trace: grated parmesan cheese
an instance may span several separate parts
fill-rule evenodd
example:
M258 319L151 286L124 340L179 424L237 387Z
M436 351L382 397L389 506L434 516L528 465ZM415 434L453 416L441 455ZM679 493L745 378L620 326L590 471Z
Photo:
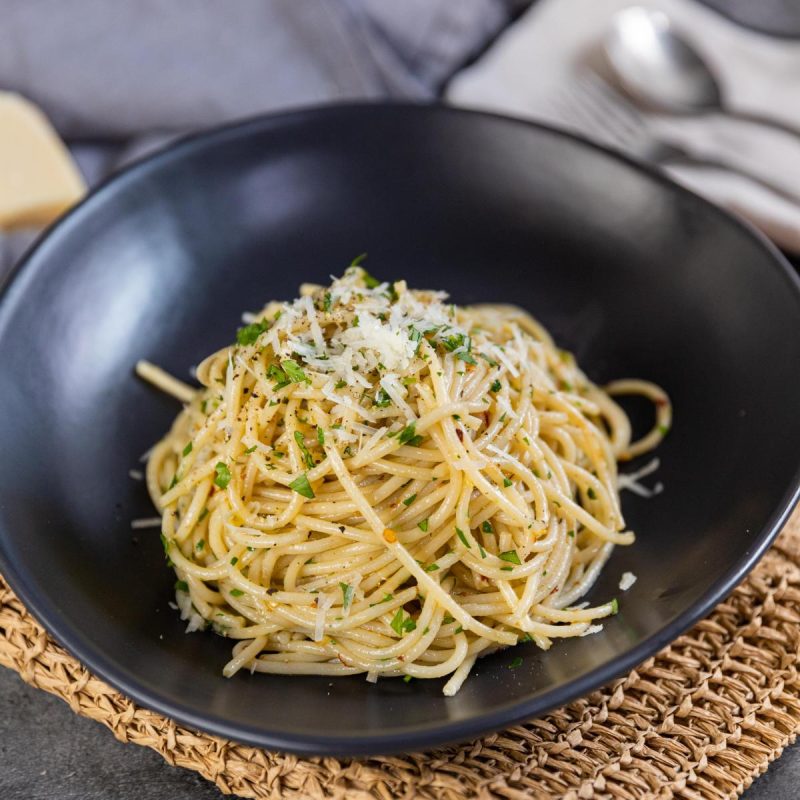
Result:
M192 603L190 595L180 590L176 590L176 597L177 605L180 609L181 615L181 619L188 622L185 632L190 633L200 630L206 629L206 621L195 609Z
M621 473L618 477L618 487L619 491L628 490L641 497L650 498L661 493L664 489L663 483L657 482L652 489L645 486L641 483L641 478L649 475L658 470L660 466L660 461L656 456L640 469L631 473Z
M299 358L314 371L327 375L337 384L341 382L350 389L373 389L375 384L368 375L379 374L384 389L411 420L415 418L410 408L404 401L400 378L412 372L419 359L418 350L421 336L426 333L457 338L458 346L451 349L456 354L467 351L468 332L455 323L453 310L443 302L447 296L443 292L408 291L404 282L365 285L365 272L359 267L349 269L342 278L333 278L330 288L307 286L300 298L292 302L268 306L277 310L276 314L249 314L246 318L256 321L270 317L273 321L260 342L270 346L279 359ZM354 405L340 396L327 398L342 405Z
M630 572L625 572L621 577L619 584L619 589L622 591L626 591L632 587L637 580L637 576Z
M162 524L162 520L161 517L151 517L149 518L143 518L133 519L130 524L131 528L135 530L151 528L161 528Z
M334 596L326 594L319 594L317 597L317 608L313 641L318 642L322 641L323 637L327 611L330 609L334 602Z

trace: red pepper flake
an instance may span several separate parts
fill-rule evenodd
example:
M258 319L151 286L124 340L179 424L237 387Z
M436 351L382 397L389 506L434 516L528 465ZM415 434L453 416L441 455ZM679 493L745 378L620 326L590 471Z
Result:
M383 533L383 537L385 541L391 544L397 542L397 535L393 530L389 528L385 528Z

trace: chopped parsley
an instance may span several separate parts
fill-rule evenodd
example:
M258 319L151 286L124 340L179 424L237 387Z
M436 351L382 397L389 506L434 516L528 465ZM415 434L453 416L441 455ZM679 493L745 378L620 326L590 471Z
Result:
M575 531L573 530L571 530L567 532L567 536L571 538L574 538L575 536Z
M485 533L489 534L493 534L494 532L492 524L487 520L482 523L481 530Z
M309 481L306 473L301 473L298 477L289 484L289 489L290 488L297 493L309 499L313 499L315 495Z
M508 487L512 485L512 480L508 478L504 478L503 483L504 487Z
M384 408L390 405L391 399L387 392L381 387L375 395L374 403L375 407Z
M491 384L490 388L490 392L496 393L500 391L502 387L500 380L496 380Z
M509 669L515 669L522 665L523 661L522 657L516 656L511 662L508 666Z
M456 355L457 359L461 360L471 365L476 365L477 362L470 352L466 351L461 351Z
M393 594L387 592L381 600L375 603L371 603L370 606L371 607L391 601L393 598Z
M345 380L341 379L337 381L335 385L335 389L339 389L344 388L347 384Z
M406 683L410 683L413 679L413 676L408 674L403 677L403 681Z
M526 632L519 640L520 643L529 642L533 641L533 640L530 634Z
M238 563L239 560L238 557L234 556L235 557L231 558L230 563L233 567L234 566Z
M670 426L661 424L657 426L658 433L659 432L662 436L666 436L670 429Z
M237 588L234 588L230 590L230 595L234 597L239 597L243 595L244 593L243 591Z
M231 479L231 474L229 469L224 462L220 461L215 466L215 474L214 484L221 489L226 489Z
M277 391L287 386L290 382L284 370L275 364L271 364L267 371L267 378L277 381L273 386L273 391Z
M323 302L323 310L330 313L332 305L332 297L330 292L325 292Z
M614 597L611 601L611 611L612 615L614 615L618 614L619 610L619 606L618 599Z
M499 554L499 558L504 561L518 565L522 564L516 550L509 550Z
M244 453L246 455L252 454L257 448L257 445L253 445L245 450Z
M409 446L418 447L421 442L423 437L421 435L417 435L415 428L416 423L412 422L399 433L398 440L399 444L408 444Z
M322 427L317 427L316 432L316 437L318 442L320 446L324 446L325 442L325 435L324 431Z
M250 324L237 330L236 339L237 343L244 346L254 344L262 333L269 329L270 324L265 318L260 321Z
M360 266L363 261L367 258L367 253L363 252L351 260L350 267L355 267Z
M462 333L457 333L440 339L442 345L446 351L451 352L455 351L458 348L467 344L467 350L470 350L470 345L469 338Z
M296 442L301 452L306 465L308 469L312 469L315 466L313 458L305 443L305 439L302 433L298 431L295 431L294 436Z
M364 285L369 289L373 289L377 286L380 286L382 282L370 274L362 267L364 274Z
M428 565L424 568L426 573L427 572L431 572L435 571L439 569L439 565L435 562Z
M421 531L426 532L428 531L429 523L429 522L428 518L425 518L425 519L419 522L417 526Z
M471 546L468 541L463 531L456 526L455 530L458 537L465 546L469 549L471 549Z
M393 630L401 637L407 632L415 631L416 623L411 617L412 616L405 617L402 607L397 610L397 611L390 624Z
M417 497L417 494L415 493L402 501L405 506L409 506L414 502Z
M587 488L587 494L590 499L594 500L598 499L596 493L592 487Z
M287 359L281 362L281 366L289 380L293 383L299 383L308 380L307 376L301 367L292 359Z
M409 329L409 336L410 340L416 342L416 346L414 354L416 356L419 352L421 344L422 337L422 333L412 325Z
M183 580L177 580L174 586L175 590L181 591L188 594L189 590L188 583Z
M201 551L204 549L205 545L205 539L200 539L195 546L196 551Z
M351 584L340 582L339 584L343 594L343 610L347 611L351 606L354 594L354 588Z
M190 441L185 447L182 452L182 455L185 457L189 455L192 451L193 447L193 443Z

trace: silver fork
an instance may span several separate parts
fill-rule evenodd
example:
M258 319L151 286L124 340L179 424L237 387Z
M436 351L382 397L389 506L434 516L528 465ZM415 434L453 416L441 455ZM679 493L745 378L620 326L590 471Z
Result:
M578 76L552 98L551 107L558 119L600 143L608 145L640 159L660 165L667 163L681 162L720 167L744 176L777 193L796 201L800 197L798 190L785 184L772 174L767 174L752 163L746 168L721 152L711 156L707 152L699 153L675 141L668 141L627 98L594 73Z

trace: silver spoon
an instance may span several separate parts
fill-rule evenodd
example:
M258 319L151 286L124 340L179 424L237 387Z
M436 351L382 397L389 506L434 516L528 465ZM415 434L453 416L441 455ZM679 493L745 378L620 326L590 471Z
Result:
M732 110L727 107L719 84L709 66L698 52L675 28L665 13L654 9L633 6L616 13L603 44L606 57L621 86L633 99L660 110L673 113L722 112L737 118L751 121L798 136L800 131L777 120L744 111Z

